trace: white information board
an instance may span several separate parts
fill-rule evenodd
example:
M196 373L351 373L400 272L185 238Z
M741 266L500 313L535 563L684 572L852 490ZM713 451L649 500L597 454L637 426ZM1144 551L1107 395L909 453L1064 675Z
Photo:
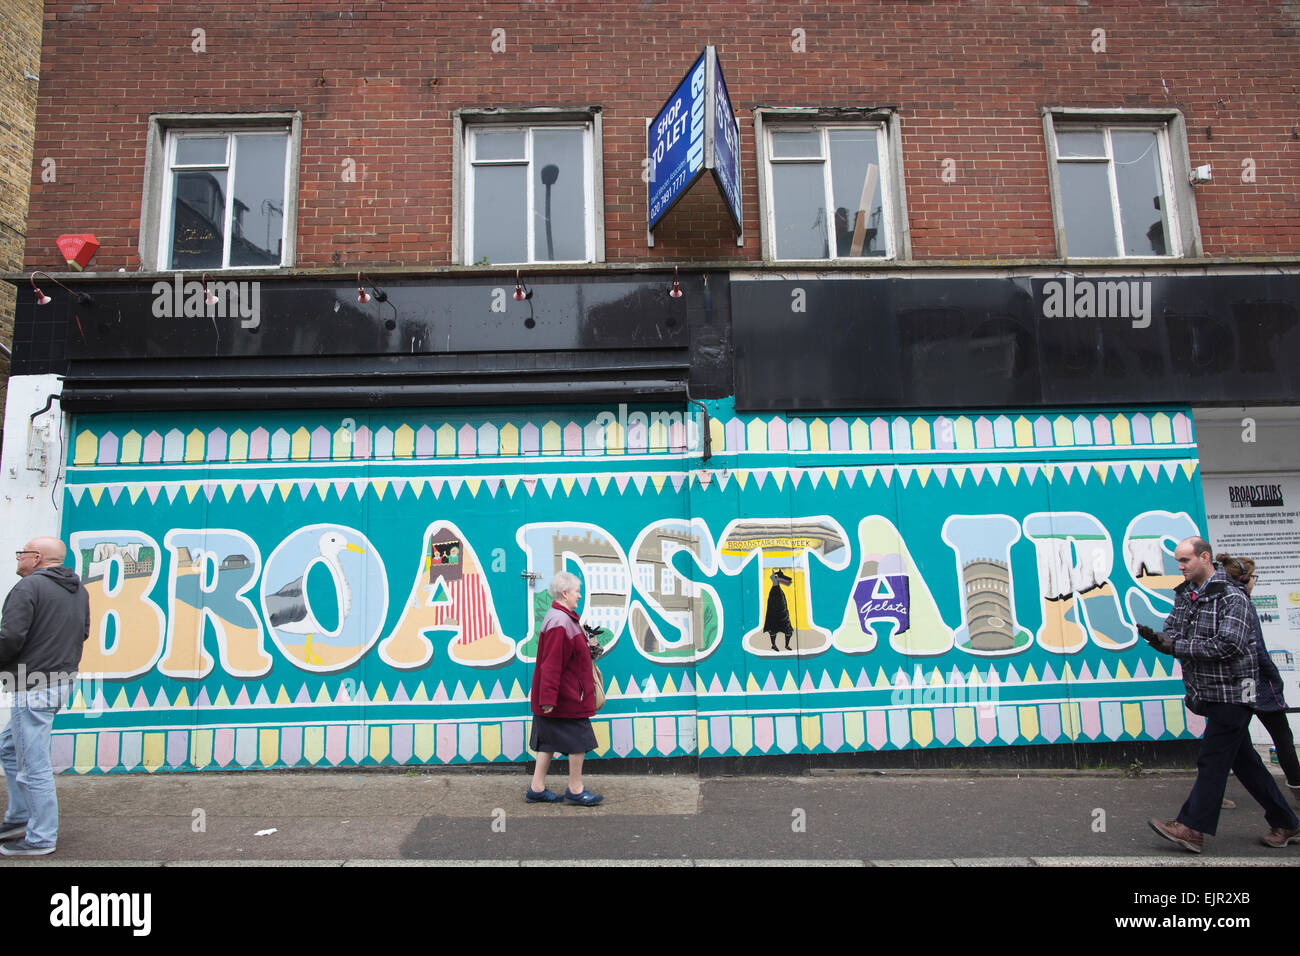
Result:
M1261 624L1265 643L1283 679L1288 706L1300 706L1300 569L1300 473L1246 474L1205 476L1202 482L1208 523L1207 534L1216 555L1223 552L1255 559L1258 576L1252 596ZM1272 744L1260 722L1252 721L1252 738L1257 744ZM1293 734L1300 730L1300 723L1291 715Z

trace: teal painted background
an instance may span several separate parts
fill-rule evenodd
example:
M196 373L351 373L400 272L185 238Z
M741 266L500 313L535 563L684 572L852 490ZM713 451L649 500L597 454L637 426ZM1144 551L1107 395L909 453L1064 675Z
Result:
M609 702L595 720L600 756L743 755L1190 737L1201 727L1182 707L1177 668L1137 640L1131 625L1164 616L1174 541L1205 525L1190 414L1182 408L938 415L738 416L728 402L711 403L709 425L679 409L562 407L413 412L78 416L74 423L62 527L91 586L95 623L77 698L55 727L55 761L75 773L526 760L531 647L541 588L559 563L584 577L584 620L602 624ZM797 631L789 651L762 631L774 568L793 581L781 591ZM972 587L985 614L980 647L961 632ZM316 617L309 649L302 631L299 604ZM869 598L881 611L863 627L860 606ZM703 462L701 434L708 427L714 456ZM292 589L304 577L306 602Z

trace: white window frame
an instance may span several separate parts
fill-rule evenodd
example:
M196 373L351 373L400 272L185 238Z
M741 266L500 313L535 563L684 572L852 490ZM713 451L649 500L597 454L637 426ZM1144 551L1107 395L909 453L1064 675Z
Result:
M544 108L516 110L463 110L454 112L453 201L453 262L475 266L474 235L474 171L478 165L533 165L533 131L540 129L581 129L587 174L584 184L584 241L587 257L575 260L539 260L536 256L534 223L532 219L534 188L532 172L526 176L525 207L529 214L526 228L527 261L491 263L491 267L538 265L582 264L604 262L603 174L601 140L601 111L595 107L579 110ZM477 160L474 150L475 133L489 128L493 131L525 131L525 158L521 160Z
M762 258L767 261L792 262L838 263L859 266L911 260L910 232L907 219L901 146L901 125L895 111L874 109L757 108L754 112L756 150L757 154ZM838 256L832 226L834 205L832 201L828 131L835 128L874 129L877 135L877 155L880 162L882 225L886 248L885 256ZM823 163L828 257L813 259L777 259L772 165L784 163L817 162ZM822 158L818 160L803 158L776 158L772 156L770 134L774 132L803 132L811 130L821 131Z
M1189 179L1191 171L1185 124L1178 110L1084 109L1050 107L1042 110L1058 257L1067 260L1131 261L1144 259L1158 262L1203 255L1194 192ZM1148 253L1133 255L1123 253L1123 229L1120 215L1111 137L1112 130L1155 131L1159 151L1160 171L1165 203L1167 252L1161 256ZM1118 254L1104 257L1071 255L1068 248L1061 195L1059 167L1061 163L1096 163L1105 162ZM1098 131L1103 134L1106 158L1060 158L1057 147L1057 132Z
M208 267L207 272L246 271L266 272L291 268L295 264L301 113L227 114L164 114L151 116L146 155L146 167L139 242L141 263L147 270L151 266L160 272L180 271L168 267L174 219L174 161L177 143L186 137L226 135L228 180L223 241L222 267ZM230 200L234 171L231 165L232 134L286 135L286 150L283 201L281 262L277 265L227 265L233 233L232 228L234 205ZM198 164L179 168L196 170L216 167Z
M231 266L229 262L233 238L235 204L232 200L235 175L234 136L283 136L286 141L286 159L282 195L287 201L289 184L288 155L289 130L261 129L235 129L222 131L210 130L177 131L168 135L166 150L166 174L162 203L162 219L159 225L159 255L157 264L159 271L172 271L173 267L168 264L174 237L172 233L175 220L175 172L180 171L226 170L225 210L224 208L222 264L215 267L210 267L211 271L226 271L232 269L270 269L281 268L283 264ZM178 164L175 160L179 145L188 138L211 138L223 134L226 139L226 154L223 164ZM285 218L282 208L280 246L283 250Z

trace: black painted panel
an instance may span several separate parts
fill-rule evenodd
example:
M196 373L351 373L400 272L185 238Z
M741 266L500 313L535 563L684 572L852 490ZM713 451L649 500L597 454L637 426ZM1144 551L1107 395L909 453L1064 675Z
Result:
M68 325L68 356L75 359L180 358L196 356L243 356L362 355L664 347L689 345L686 297L670 299L671 277L630 281L598 277L576 281L541 277L525 284L534 292L530 300L516 302L514 279L407 281L384 284L387 300L359 303L355 283L231 279L239 291L229 307L225 298L201 315L184 315L197 310L197 277L190 275L177 293L175 281L136 285L79 283L76 288L94 296L94 306L80 308L81 323ZM683 289L696 298L701 295L701 278L683 279Z
M947 407L961 406L967 399L971 382L981 383L989 404L1011 406L1033 402L1037 352L1025 290L1010 280L936 280L917 282L890 280L898 284L895 296L900 343L899 388L893 400Z
M547 276L526 283L532 298L517 302L514 278L412 279L383 284L387 301L358 302L355 282L335 279L230 279L228 288L209 283L223 301L212 309L201 306L201 287L188 275L178 297L174 280L134 281L75 280L69 284L94 300L78 304L66 290L54 290L54 302L40 308L20 290L16 320L15 370L66 373L65 406L89 408L112 402L125 408L289 406L333 401L371 406L472 404L517 400L623 401L649 395L715 398L732 392L728 281L726 273L681 275L682 297L670 298L671 273L579 277Z
M1300 277L1264 276L1122 278L1130 294L1129 309L1109 295L1105 313L1122 312L1088 317L1039 317L1043 401L1048 404L1074 403L1092 395L1095 402L1174 401L1217 403L1244 401L1287 403L1300 399ZM1045 282L1034 280L1036 301L1043 302ZM1073 281L1076 302L1080 296L1078 279ZM1141 312L1133 307L1134 300L1144 305ZM1070 288L1060 279L1063 292Z
M1079 277L1063 274L1053 279L888 279L744 281L732 283L737 361L737 408L742 411L850 408L944 408L1081 405L1180 402L1227 404L1246 401L1285 404L1300 402L1300 277L1284 275L1125 277Z

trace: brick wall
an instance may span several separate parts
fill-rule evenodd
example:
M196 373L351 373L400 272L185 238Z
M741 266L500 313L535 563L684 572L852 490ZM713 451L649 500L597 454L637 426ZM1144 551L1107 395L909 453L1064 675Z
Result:
M23 264L27 238L28 186L32 163L32 145L36 121L37 82L25 77L39 75L42 26L42 0L0 0L0 105L0 223L0 272L19 270ZM7 283L0 283L0 342L11 346L16 289ZM0 352L0 425L2 429L9 364L4 354Z
M912 246L916 259L1054 258L1055 246L1040 111L1043 106L1179 107L1187 119L1192 164L1213 163L1215 182L1197 187L1199 218L1207 256L1295 255L1300 250L1300 138L1295 64L1300 3L1288 2L948 3L937 4L677 2L562 3L286 2L256 5L228 3L79 3L47 2L36 155L57 160L57 183L33 182L27 268L59 266L54 238L60 231L93 231L102 242L96 269L140 268L137 247L148 115L156 112L303 111L298 266L447 264L451 255L452 109L466 107L599 104L603 109L607 259L614 262L760 258L752 112L754 106L899 106ZM741 125L746 245L738 249L716 202L701 185L672 215L652 251L645 247L644 119L655 112L706 42L717 44ZM340 164L350 156L364 173L344 183ZM1254 159L1255 181L1241 181L1244 159ZM492 52L494 29L504 30L504 52ZM940 177L947 158L955 161L955 182ZM204 31L205 52L194 52L196 29ZM1098 31L1104 31L1105 52L1094 52Z

